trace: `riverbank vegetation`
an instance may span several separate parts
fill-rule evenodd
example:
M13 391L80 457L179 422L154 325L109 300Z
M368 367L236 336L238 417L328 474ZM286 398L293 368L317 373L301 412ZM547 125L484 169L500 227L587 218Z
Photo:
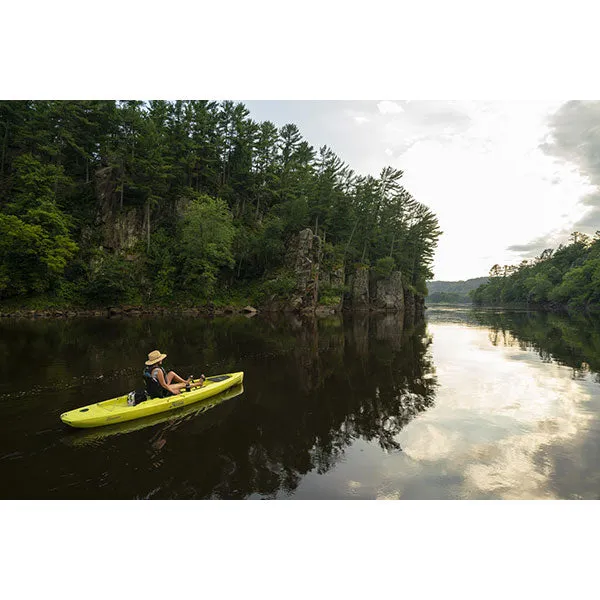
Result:
M227 304L258 302L272 294L285 295L292 284L286 256L291 239L307 226L322 239L323 263L350 273L358 263L402 272L404 286L424 295L439 231L436 216L401 185L402 171L385 166L378 177L358 175L328 147L312 148L293 123L277 128L272 122L254 122L244 104L227 101L1 101L0 106L0 304L33 307L68 306ZM324 299L331 290L323 289Z
M471 295L474 303L478 305L520 305L548 309L566 309L574 311L596 311L600 309L600 231L593 238L580 232L573 232L567 244L559 246L556 250L546 249L537 257L531 261L524 260L518 266L504 266L494 265L490 272L489 282L477 288Z

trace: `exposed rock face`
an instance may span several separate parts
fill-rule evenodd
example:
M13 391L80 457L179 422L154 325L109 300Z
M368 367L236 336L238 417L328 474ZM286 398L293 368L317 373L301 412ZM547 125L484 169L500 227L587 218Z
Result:
M405 289L404 292L404 327L412 326L415 321L415 296L411 290Z
M349 307L353 310L369 310L369 268L364 266L359 266L351 279L351 285L349 297Z
M312 229L308 228L299 233L289 249L287 261L293 272L296 284L290 300L291 308L304 312L310 312L314 311L317 303L319 275L319 263L321 247L320 237L313 235Z
M132 249L143 236L143 211L132 207L120 209L120 196L116 189L116 183L112 167L106 167L96 171L95 176L96 194L99 205L97 223L102 233L102 246L116 251Z
M105 223L103 227L104 240L105 240L104 246L116 250L131 250L142 237L142 225L137 211L131 207L122 212L115 214L112 221Z
M372 305L374 309L389 311L397 311L402 312L404 309L404 292L402 282L401 271L394 271L388 279L384 279L378 280L375 284L375 295L372 301Z

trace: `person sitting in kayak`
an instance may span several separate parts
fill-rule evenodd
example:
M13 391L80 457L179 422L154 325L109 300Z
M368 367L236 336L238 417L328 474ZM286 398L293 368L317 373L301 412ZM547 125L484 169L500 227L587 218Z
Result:
M148 353L148 360L145 362L144 377L148 394L152 398L157 398L180 394L183 389L188 391L195 387L201 387L204 383L206 377L202 374L199 380L193 381L191 375L186 381L173 371L166 372L162 365L162 361L168 356L157 350Z

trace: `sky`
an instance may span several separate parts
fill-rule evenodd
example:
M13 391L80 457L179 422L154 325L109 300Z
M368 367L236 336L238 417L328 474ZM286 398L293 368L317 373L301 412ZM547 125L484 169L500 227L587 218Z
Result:
M357 173L377 176L386 165L402 169L404 187L420 202L431 208L438 218L442 232L433 264L434 279L452 281L485 276L494 264L515 264L538 255L545 249L566 241L573 230L594 234L600 225L600 101L403 101L383 100L361 101L243 101L256 121L270 120L279 127L287 123L297 124L304 138L316 149L326 144Z

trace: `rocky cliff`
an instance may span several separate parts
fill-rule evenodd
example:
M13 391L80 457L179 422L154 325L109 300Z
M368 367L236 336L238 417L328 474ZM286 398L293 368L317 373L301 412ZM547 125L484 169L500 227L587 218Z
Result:
M371 302L372 308L376 310L399 312L404 311L404 294L401 271L393 271L389 278L379 279L374 283L374 296Z
M360 265L349 278L349 291L345 294L344 310L361 311L366 310L388 312L403 312L405 307L405 295L400 271L393 271L388 278L374 277L367 266Z
M289 300L289 306L294 310L305 312L314 312L317 304L319 279L321 244L320 238L314 234L309 227L300 232L296 238L291 243L287 258L287 263L293 275L294 281L294 289Z
M360 265L344 280L344 265L337 262L323 261L323 241L309 228L305 228L291 241L286 258L287 277L291 278L293 290L285 297L270 299L266 310L289 310L304 313L332 313L342 309L355 312L365 312L370 311L396 313L403 316L405 325L411 325L423 318L424 306L424 298L403 287L401 271L395 270L387 277L375 276L368 266Z
M347 303L346 307L358 311L362 311L369 310L370 306L369 279L369 271L368 267L362 265L357 267L356 271L350 276L349 283L349 294L347 297Z
M127 251L132 249L143 236L144 221L143 210L132 207L120 208L120 194L117 190L117 184L112 167L105 167L95 172L95 180L96 194L98 201L98 211L96 221L96 225L101 234L101 244L104 248L116 251Z

